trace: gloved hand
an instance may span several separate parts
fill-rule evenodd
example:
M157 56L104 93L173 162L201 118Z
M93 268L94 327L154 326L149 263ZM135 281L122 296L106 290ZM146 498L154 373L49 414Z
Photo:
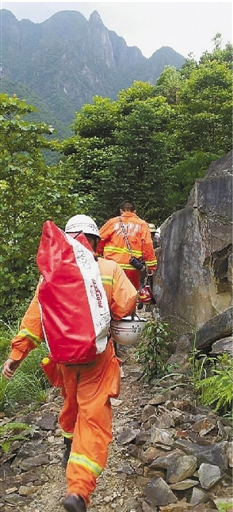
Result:
M157 265L152 266L154 267L147 267L147 275L149 276L153 276L157 269Z

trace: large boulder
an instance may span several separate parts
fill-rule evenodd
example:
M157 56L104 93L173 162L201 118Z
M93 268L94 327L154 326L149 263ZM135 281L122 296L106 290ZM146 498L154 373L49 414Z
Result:
M232 302L232 150L224 157L211 164L205 177L196 181L189 198L186 208L176 212L167 219L161 227L161 244L158 268L154 281L154 291L162 318L167 320L178 334L194 333L211 318L222 313L231 306Z

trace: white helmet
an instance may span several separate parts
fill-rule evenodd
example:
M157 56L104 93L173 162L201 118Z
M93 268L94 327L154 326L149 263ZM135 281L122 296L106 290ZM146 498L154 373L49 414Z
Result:
M156 231L156 229L155 224L151 223L148 223L148 226L151 233L155 233Z
M82 231L85 235L86 234L94 235L100 238L99 231L97 226L94 220L90 217L81 213L70 218L67 223L65 227L65 232L68 233L74 233Z
M112 339L118 343L122 345L136 345L140 342L142 333L145 327L146 323L146 319L140 318L136 315L133 319L131 316L125 317L120 320L111 320L110 325Z

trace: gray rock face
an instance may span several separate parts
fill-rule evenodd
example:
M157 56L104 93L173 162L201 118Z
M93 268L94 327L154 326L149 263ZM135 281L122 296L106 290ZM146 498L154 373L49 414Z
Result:
M191 192L187 207L176 212L167 219L161 227L161 246L159 258L158 269L154 279L154 291L161 317L171 323L177 334L187 334L196 331L210 319L216 315L220 315L232 305L232 151L211 165L205 177L197 180Z
M201 485L204 489L210 489L214 485L221 479L222 475L220 468L216 466L208 464L202 463L198 471L199 477L199 478Z
M229 336L221 339L220 339L214 343L213 342L212 349L212 354L227 353L233 355L233 336Z
M218 315L216 315L208 320L204 325L200 327L196 334L196 345L197 349L207 346L221 339L223 343L223 337L228 337L227 339L229 340L229 335L232 331L233 319L233 307L227 309ZM222 352L226 351L225 350L224 343ZM231 352L230 347L228 344L228 351Z
M167 476L167 482L172 483L176 483L186 479L189 477L193 476L197 468L197 461L196 457L192 456L183 456L173 462L173 465L168 467Z
M161 506L166 505L171 503L175 503L178 501L177 498L166 483L161 477L158 478L154 480L153 480L146 486L145 491L146 498L149 504L156 506Z

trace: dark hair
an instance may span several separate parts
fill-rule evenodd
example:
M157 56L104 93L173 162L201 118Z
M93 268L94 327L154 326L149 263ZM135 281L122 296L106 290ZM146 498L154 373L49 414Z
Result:
M94 252L96 252L97 246L100 239L98 236L91 234L86 234L84 233L86 237L88 240L89 242L89 239L93 241L94 243Z
M131 212L135 211L135 206L133 202L134 201L128 200L124 200L120 205L120 209L124 211L131 211Z

